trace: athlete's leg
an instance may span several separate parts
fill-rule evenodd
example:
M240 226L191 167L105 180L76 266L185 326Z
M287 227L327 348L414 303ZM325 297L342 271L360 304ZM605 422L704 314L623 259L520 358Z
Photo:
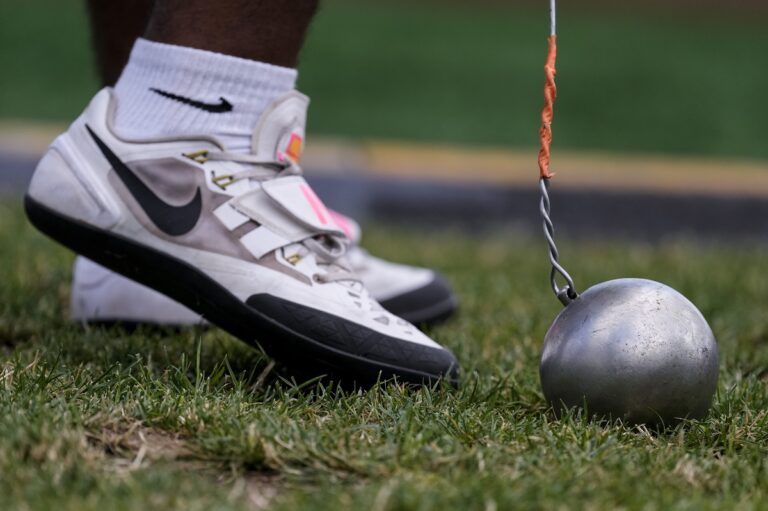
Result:
M303 44L309 25L317 10L319 0L220 0L157 0L153 10L145 37L154 41L196 48L286 67L296 67L299 53Z
M154 0L117 1L113 0L87 0L93 44L98 71L103 85L114 85L126 63L135 40L142 35L151 40L212 51L288 67L296 67L298 55L310 22L318 7L318 0L303 0L291 2L288 9L282 0L228 0L220 1L198 0L159 0L153 10Z
M115 84L127 62L131 50L137 38L145 32L154 0L87 0L92 42L98 74L103 86L111 86Z

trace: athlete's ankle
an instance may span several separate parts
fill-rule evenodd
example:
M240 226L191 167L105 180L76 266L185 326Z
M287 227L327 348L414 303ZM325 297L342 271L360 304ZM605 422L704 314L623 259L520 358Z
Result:
M135 44L128 63L115 87L117 106L113 127L120 136L144 139L153 137L209 134L221 140L229 151L246 152L251 151L251 134L261 113L275 98L294 88L297 75L296 70L211 52L139 39Z

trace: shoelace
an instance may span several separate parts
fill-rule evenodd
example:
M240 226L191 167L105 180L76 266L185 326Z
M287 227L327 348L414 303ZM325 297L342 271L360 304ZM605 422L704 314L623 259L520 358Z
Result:
M221 151L204 150L184 155L200 163L208 161L230 161L248 165L252 167L239 172L214 176L211 180L224 191L231 184L244 179L262 181L295 175L302 175L302 169L296 164L290 160L282 161L272 161L264 160L254 155ZM318 283L349 282L362 284L361 280L343 258L347 249L346 243L332 236L324 235L313 238L308 238L302 241L299 245L308 251L298 256L303 257L311 253L315 258L318 265L323 267L326 273L313 275L313 280Z
M347 281L362 284L362 280L354 272L343 257L346 252L346 244L332 237L325 236L321 239L309 238L303 241L301 245L313 254L318 265L325 270L325 274L315 274L312 278L317 282L321 283L342 282ZM331 247L327 246L330 243L335 245Z

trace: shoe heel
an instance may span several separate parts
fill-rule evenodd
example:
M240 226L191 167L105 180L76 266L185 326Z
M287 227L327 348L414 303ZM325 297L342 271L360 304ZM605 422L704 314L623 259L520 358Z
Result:
M87 185L85 181L68 161L63 137L59 137L48 149L38 164L32 178L26 195L35 201L65 216L106 229L116 224L116 216L108 206L102 203Z

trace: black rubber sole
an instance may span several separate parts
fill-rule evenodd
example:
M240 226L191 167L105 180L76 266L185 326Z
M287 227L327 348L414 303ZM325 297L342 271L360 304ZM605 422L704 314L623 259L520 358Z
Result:
M306 375L326 375L336 379L363 385L393 378L410 383L433 383L443 378L454 384L458 383L458 364L450 352L395 339L329 314L264 294L254 295L244 303L215 281L186 262L118 235L98 229L58 213L25 195L25 209L30 222L43 233L73 250L116 272L161 292L188 307L241 340L264 351L285 365Z

